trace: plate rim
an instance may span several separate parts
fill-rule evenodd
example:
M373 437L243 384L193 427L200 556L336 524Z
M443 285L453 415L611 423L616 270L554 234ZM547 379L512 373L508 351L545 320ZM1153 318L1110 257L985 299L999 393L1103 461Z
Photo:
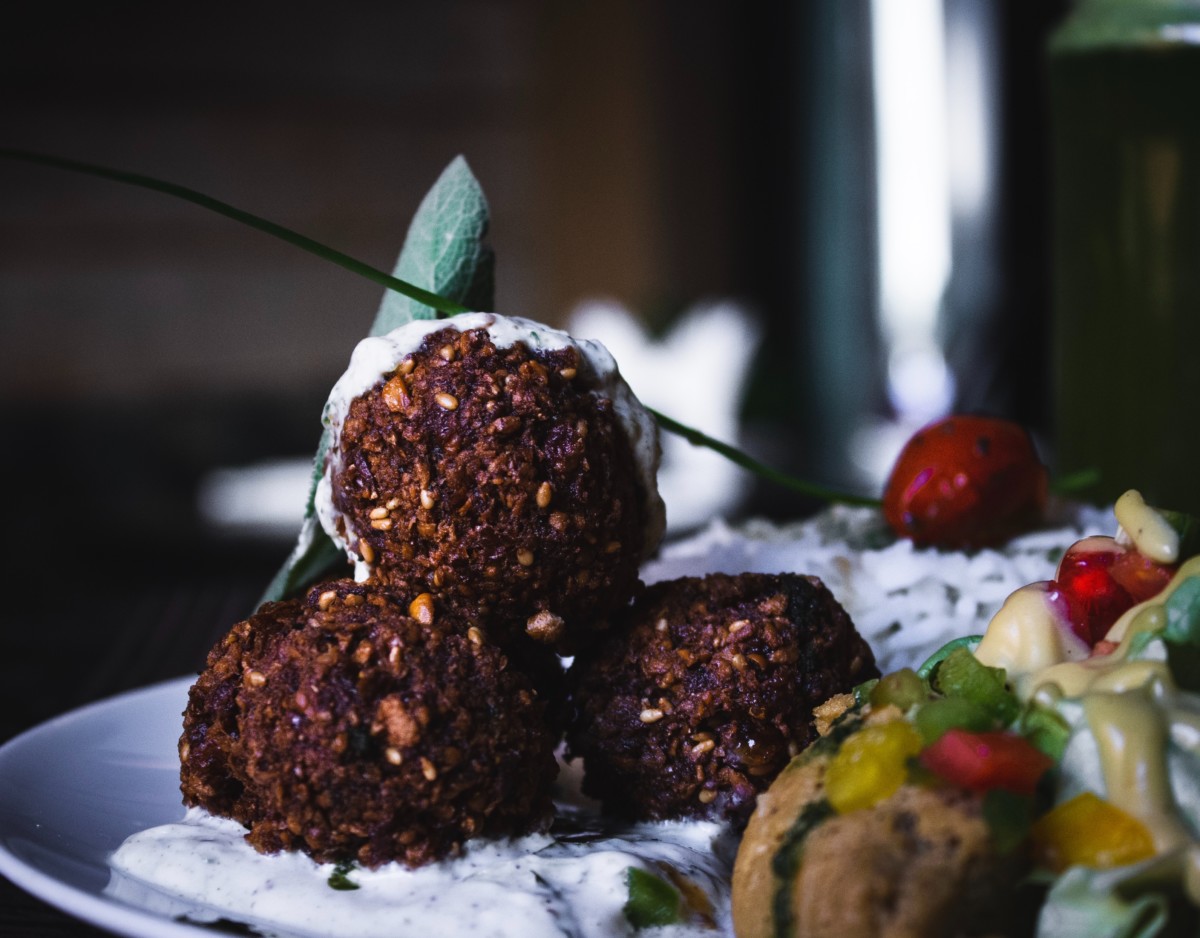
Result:
M195 938L214 935L213 929L183 922L131 905L71 883L42 869L13 853L4 841L0 839L0 874L20 889L75 919L132 938ZM140 697L149 697L178 690L182 696L195 680L195 675L183 675L124 691L83 705L47 719L13 737L0 746L0 778L10 761L18 758L21 750L70 725L97 719L102 714L135 701Z

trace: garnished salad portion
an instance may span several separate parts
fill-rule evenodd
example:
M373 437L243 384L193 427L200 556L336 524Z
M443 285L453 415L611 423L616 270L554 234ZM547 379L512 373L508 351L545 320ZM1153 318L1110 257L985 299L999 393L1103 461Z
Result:
M952 640L919 667L895 670L817 708L819 739L788 765L758 802L740 847L733 877L733 917L738 938L772 935L953 935L1136 936L1195 934L1200 906L1200 555L1192 518L1149 507L1137 491L1129 491L1116 502L1117 535L1084 537L1063 553L1053 580L1025 585L1010 596L982 634Z

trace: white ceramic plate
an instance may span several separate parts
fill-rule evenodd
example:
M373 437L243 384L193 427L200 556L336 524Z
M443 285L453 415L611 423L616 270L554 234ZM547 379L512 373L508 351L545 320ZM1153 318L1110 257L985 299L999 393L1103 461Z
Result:
M109 898L103 891L109 880L108 855L135 831L182 818L184 811L179 790L177 746L190 676L138 690L76 710L36 727L0 747L0 872L15 884L66 913L129 938L211 938L213 930L181 923Z

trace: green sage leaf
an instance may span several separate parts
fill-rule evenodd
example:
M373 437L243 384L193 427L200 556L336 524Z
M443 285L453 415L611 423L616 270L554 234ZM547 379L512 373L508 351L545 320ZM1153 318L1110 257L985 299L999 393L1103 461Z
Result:
M470 310L492 310L494 302L494 253L486 241L490 220L489 207L481 186L461 154L449 164L421 202L410 225L394 274L398 278L421 286ZM411 320L436 318L439 311L407 296L389 291L384 295L371 331L371 335L381 335Z
M493 306L494 254L485 241L490 222L489 207L481 187L462 155L450 162L422 201L410 225L393 274L450 302L439 305L489 311ZM315 495L332 437L326 426L319 441L298 542L261 597L260 603L293 595L346 561L343 553L324 531L315 514ZM382 335L412 320L435 318L439 311L408 295L386 290L369 332L373 336Z
M275 601L294 595L307 586L318 581L346 559L343 552L324 531L314 513L304 517L301 524L301 532L296 546L272 579L259 601L259 605L268 601Z

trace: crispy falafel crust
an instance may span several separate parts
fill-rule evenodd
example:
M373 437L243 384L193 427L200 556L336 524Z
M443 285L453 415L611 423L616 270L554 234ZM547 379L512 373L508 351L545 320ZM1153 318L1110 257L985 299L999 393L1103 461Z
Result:
M579 652L567 677L572 701L567 737L569 756L584 758L584 792L602 801L607 810L633 819L728 818L743 824L756 800L792 756L816 736L811 712L816 704L878 673L871 651L842 608L817 578L788 574L712 575L661 582L648 588L596 647Z
M648 518L630 444L615 417L611 400L585 390L577 379L588 365L574 348L532 350L522 343L498 349L484 329L444 329L432 334L382 382L353 400L343 424L332 501L355 529L358 555L372 566L375 577L402 590L432 591L440 602L459 606L544 641L562 645L567 627L583 627L629 600L637 586Z
M315 586L305 598L269 604L231 630L209 655L207 666L190 691L180 743L181 785L185 803L240 821L250 829L246 839L262 853L299 848L321 862L353 859L371 868L396 859L412 868L457 853L466 838L527 832L542 825L551 815L550 791L556 773L555 736L547 727L543 704L524 675L509 667L505 655L476 632L446 624L422 625L378 587L341 580Z

